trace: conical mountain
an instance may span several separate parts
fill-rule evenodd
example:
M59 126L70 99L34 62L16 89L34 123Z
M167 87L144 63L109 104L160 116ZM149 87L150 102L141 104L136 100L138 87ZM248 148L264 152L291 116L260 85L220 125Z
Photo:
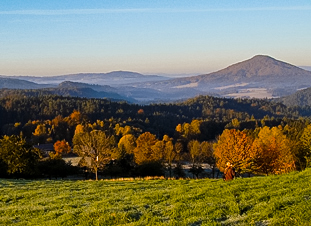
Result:
M311 79L311 72L302 69L291 64L280 61L268 56L261 55L257 55L250 59L239 63L234 64L222 70L212 73L206 75L202 75L190 78L190 81L194 79L198 82L207 82L216 81L225 83L236 82L256 82L273 79L271 80L275 81L276 79L289 80L287 81L294 79L298 77L305 79L306 77Z
M226 86L232 86L243 83L243 86L259 87L268 88L266 89L272 88L295 87L294 89L311 86L311 72L287 63L280 61L268 56L258 55L245 61L234 64L224 69L208 74L201 75L183 78L179 78L152 84L159 88L165 89L170 88L185 88L189 87L208 92L216 88Z

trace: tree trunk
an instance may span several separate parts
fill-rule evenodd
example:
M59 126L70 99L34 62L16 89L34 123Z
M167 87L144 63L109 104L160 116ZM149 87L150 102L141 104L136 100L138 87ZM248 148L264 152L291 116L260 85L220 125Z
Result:
M172 168L170 163L169 165L169 176L171 179L172 175Z

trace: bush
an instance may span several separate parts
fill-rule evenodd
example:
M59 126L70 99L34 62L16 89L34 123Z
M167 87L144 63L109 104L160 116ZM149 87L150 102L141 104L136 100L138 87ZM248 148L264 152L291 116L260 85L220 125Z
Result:
M77 172L76 168L71 165L71 163L67 163L62 159L54 159L48 158L48 159L41 161L38 166L39 171L41 174L41 176L50 178L55 177L56 179L59 177L63 178L76 173Z
M138 176L142 177L151 176L164 176L165 174L164 168L161 162L156 161L154 162L146 162L139 165L137 167L135 170L135 174Z

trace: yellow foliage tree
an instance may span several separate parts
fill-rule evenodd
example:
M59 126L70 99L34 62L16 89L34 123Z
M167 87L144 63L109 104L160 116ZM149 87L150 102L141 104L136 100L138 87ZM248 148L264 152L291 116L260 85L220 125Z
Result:
M83 133L84 131L84 127L80 124L79 123L76 127L75 132L75 134Z
M140 164L144 162L152 161L159 160L154 158L155 156L153 153L152 146L156 144L157 140L155 136L149 132L145 132L138 137L136 141L136 147L134 150L135 163Z
M38 124L33 134L35 136L45 136L46 134L46 129L45 125L41 124Z
M304 157L306 162L305 165L306 167L310 166L311 162L311 125L308 125L303 131L302 136L301 134L300 140L303 154L302 152L302 154Z
M134 136L131 134L127 134L125 135L119 140L118 147L120 150L124 150L125 152L129 154L133 154L133 152L136 146L135 141L136 140Z

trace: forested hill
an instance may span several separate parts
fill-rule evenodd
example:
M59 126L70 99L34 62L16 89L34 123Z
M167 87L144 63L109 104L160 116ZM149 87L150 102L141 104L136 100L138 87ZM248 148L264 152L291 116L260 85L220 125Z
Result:
M280 98L277 101L281 102L286 105L289 106L302 106L300 107L306 106L310 106L311 104L311 88L308 88L301 90L291 95Z
M311 112L310 108L302 110L299 108L289 108L282 104L277 103L273 103L267 100L251 99L235 99L217 98L209 96L199 96L179 103L163 104L140 105L123 102L115 102L105 99L66 97L53 95L28 97L15 95L0 98L0 124L2 129L4 125L18 123L25 123L31 120L51 120L58 116L66 117L76 110L80 112L91 122L98 120L108 120L112 118L118 121L132 124L140 127L144 130L148 130L160 135L163 134L173 134L177 124L181 123L190 122L194 119L201 119L207 121L211 121L227 123L236 118L242 121L254 119L261 119L265 117L281 118L285 117L292 118L297 118L301 116L310 116Z
M112 91L113 88L106 86L102 86L90 85L81 83L63 82L57 87L50 88L32 89L0 89L0 98L11 96L22 96L26 97L37 96L56 95L63 96L79 97L94 98L106 98L117 101L120 100L124 100L130 102L135 102L135 99L128 97L123 96L117 93ZM101 87L96 90L95 91L94 87Z

